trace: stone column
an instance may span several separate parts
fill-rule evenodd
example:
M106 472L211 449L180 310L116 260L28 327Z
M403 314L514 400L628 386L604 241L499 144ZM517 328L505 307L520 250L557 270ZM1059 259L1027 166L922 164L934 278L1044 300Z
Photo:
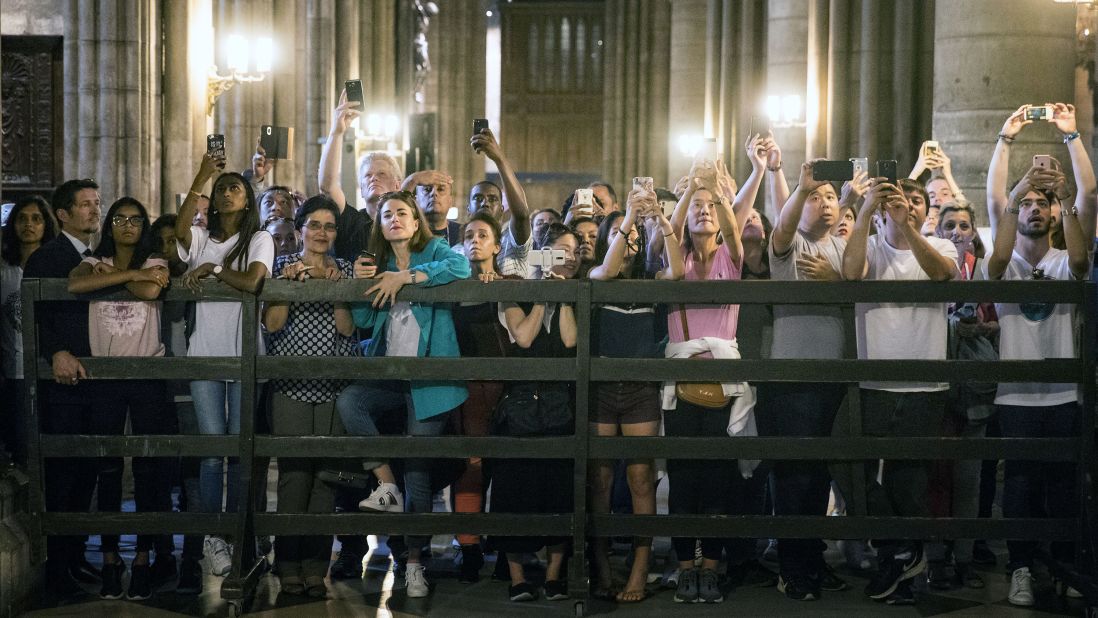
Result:
M670 25L671 31L670 46L668 131L667 152L668 164L665 184L671 185L690 170L691 159L680 152L677 141L681 135L690 134L702 135L704 130L705 104L700 87L705 81L706 47L699 43L706 35L706 0L684 0L676 3L672 12Z
M996 136L1008 115L1024 103L1040 104L1049 101L1070 101L1074 94L1075 7L1048 2L998 2L994 0L971 0L963 3L941 2L936 4L933 106L933 134L942 142L952 160L953 173L982 220L986 221L985 185L987 168ZM1029 166L1033 154L1043 153L1054 154L1067 166L1068 160L1056 131L1040 122L1026 127L1011 149L1010 178L1017 179Z
M203 17L208 18L210 9L209 0L192 0L188 2L173 2L164 4L163 24L165 39L169 44L164 55L162 114L160 121L162 134L162 147L160 171L162 189L159 198L161 212L176 212L176 194L188 191L201 156L205 149L206 121L206 66L199 66L202 55L193 53L198 46L208 45L207 37L202 36L199 25L193 22Z
M436 137L437 167L453 176L454 204L462 214L465 197L472 184L484 178L484 162L469 146L473 118L483 117L485 108L485 47L487 23L484 7L478 2L441 4L439 15L431 20L431 31L435 38L430 47L432 74L430 81L437 83L437 90L429 87L425 91L427 107L437 109L437 132Z
M759 94L759 98L774 94L794 94L802 97L802 101L807 100L807 63L809 22L806 0L769 0L767 8L767 27L766 63L767 69L766 90ZM775 137L782 150L784 161L795 162L805 161L806 133L803 127L774 129Z
M310 195L318 193L317 174L320 152L319 140L327 137L331 119L331 113L335 106L335 57L333 48L335 8L332 0L314 0L308 3L305 39L306 46L304 79L298 81L305 86L301 91L305 96L305 112L306 124L302 129L305 146L304 169L306 193ZM345 192L354 191L354 185L345 188Z

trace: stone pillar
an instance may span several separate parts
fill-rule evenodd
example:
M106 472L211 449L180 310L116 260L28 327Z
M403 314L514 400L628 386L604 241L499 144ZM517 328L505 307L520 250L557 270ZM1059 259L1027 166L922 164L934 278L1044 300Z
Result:
M767 7L767 33L766 58L767 74L765 91L759 94L759 98L774 94L794 94L802 97L802 101L807 100L808 10L807 0L769 0ZM805 160L806 134L804 127L774 129L775 137L782 150L784 162L801 162ZM761 101L755 105L758 110Z
M198 53L200 47L208 44L208 38L196 23L209 18L210 0L191 0L187 2L166 3L162 22L166 41L172 43L164 57L162 112L161 120L162 146L160 173L162 189L159 198L161 212L173 212L177 211L175 194L188 192L201 156L205 149L206 119L206 66L202 66L206 54Z
M996 136L1008 115L1024 103L1040 104L1049 101L1070 101L1074 94L1075 7L1048 2L1000 2L993 0L971 0L963 3L941 2L936 4L933 106L933 134L942 142L952 160L953 173L982 220L986 221L985 183L988 164ZM1068 161L1057 132L1047 125L1036 123L1026 127L1011 150L1009 179L1017 179L1029 166L1033 154L1043 153L1054 154L1067 166Z
M485 81L486 77L485 54L487 19L483 5L478 2L441 4L439 15L431 20L431 32L435 39L430 45L430 57L432 68L431 82L437 83L437 89L429 87L425 91L427 107L437 109L437 167L453 176L454 204L462 214L465 197L472 184L484 178L484 160L474 153L469 145L473 118L483 117L485 109Z
M622 188L629 186L632 176L658 173L667 168L669 62L670 58L670 33L666 25L672 22L669 3L659 0L607 0L606 5L606 33L604 126L603 145L603 175L611 183ZM696 92L704 92L699 82ZM663 179L656 178L657 184L664 184Z
M334 22L335 14L333 0L314 0L308 3L305 38L306 46L304 79L298 81L304 84L306 126L302 130L306 151L304 162L305 188L307 195L318 193L317 175L320 153L319 139L326 139L331 120L331 113L335 106L335 58L333 46L335 27ZM356 188L352 185L343 189L350 194Z
M671 14L670 64L669 71L669 100L666 184L670 186L689 171L691 160L680 152L677 141L681 135L695 134L702 135L704 130L705 102L700 95L699 85L705 83L706 47L698 44L706 35L706 0L684 0L676 3Z
M159 104L160 46L158 5L132 0L102 0L93 3L72 0L64 5L65 103L65 177L92 177L98 181L105 205L124 195L133 196L147 206L154 215L160 211L160 109Z
M807 50L805 112L806 130L806 159L826 158L828 101L827 93L828 75L829 0L812 0L809 9Z

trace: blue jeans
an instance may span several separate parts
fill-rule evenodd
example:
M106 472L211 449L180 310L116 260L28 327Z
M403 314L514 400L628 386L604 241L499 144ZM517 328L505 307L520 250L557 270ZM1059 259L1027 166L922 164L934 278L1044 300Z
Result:
M413 402L407 382L395 381L359 381L346 388L337 399L336 407L348 435L371 436L379 435L377 421L387 415L399 414L404 416L406 434L412 436L440 436L445 429L449 412L421 420L416 418ZM408 458L404 460L404 484L405 512L416 513L429 513L432 509L432 496L430 476L430 459ZM419 548L430 540L428 536L417 537L407 536L408 547Z
M241 384L237 382L201 380L190 382L190 389L198 424L199 433L203 435L238 435L240 430L241 398ZM203 512L221 512L224 474L223 458L219 457L202 458L199 475L199 487ZM226 511L236 512L240 485L238 458L230 457L228 463L228 485Z

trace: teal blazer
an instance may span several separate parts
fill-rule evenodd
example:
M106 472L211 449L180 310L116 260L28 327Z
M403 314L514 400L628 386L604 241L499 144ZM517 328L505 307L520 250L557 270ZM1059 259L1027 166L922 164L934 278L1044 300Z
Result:
M418 357L456 357L460 356L450 303L411 303L411 310L420 328ZM419 271L426 277L421 286L435 286L468 278L472 272L467 259L450 248L443 239L433 238L422 251L411 253L410 269ZM457 407L467 399L467 390L463 381L411 380L411 392L416 418L422 420L447 412ZM365 356L379 356L381 344L385 339L391 304L376 310L369 302L352 303L351 311L357 327L372 328L374 335L365 349ZM384 271L396 271L395 257L391 257Z

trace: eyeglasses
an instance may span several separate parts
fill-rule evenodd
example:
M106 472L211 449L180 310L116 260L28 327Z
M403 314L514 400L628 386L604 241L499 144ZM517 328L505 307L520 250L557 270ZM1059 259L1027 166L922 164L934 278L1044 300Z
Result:
M126 225L134 227L142 227L145 221L145 217L138 215L131 216L117 215L112 216L112 224L117 227L122 227Z
M337 225L332 223L322 224L317 221L310 221L305 224L306 228L311 231L319 231L323 229L325 232L334 233L337 231Z

